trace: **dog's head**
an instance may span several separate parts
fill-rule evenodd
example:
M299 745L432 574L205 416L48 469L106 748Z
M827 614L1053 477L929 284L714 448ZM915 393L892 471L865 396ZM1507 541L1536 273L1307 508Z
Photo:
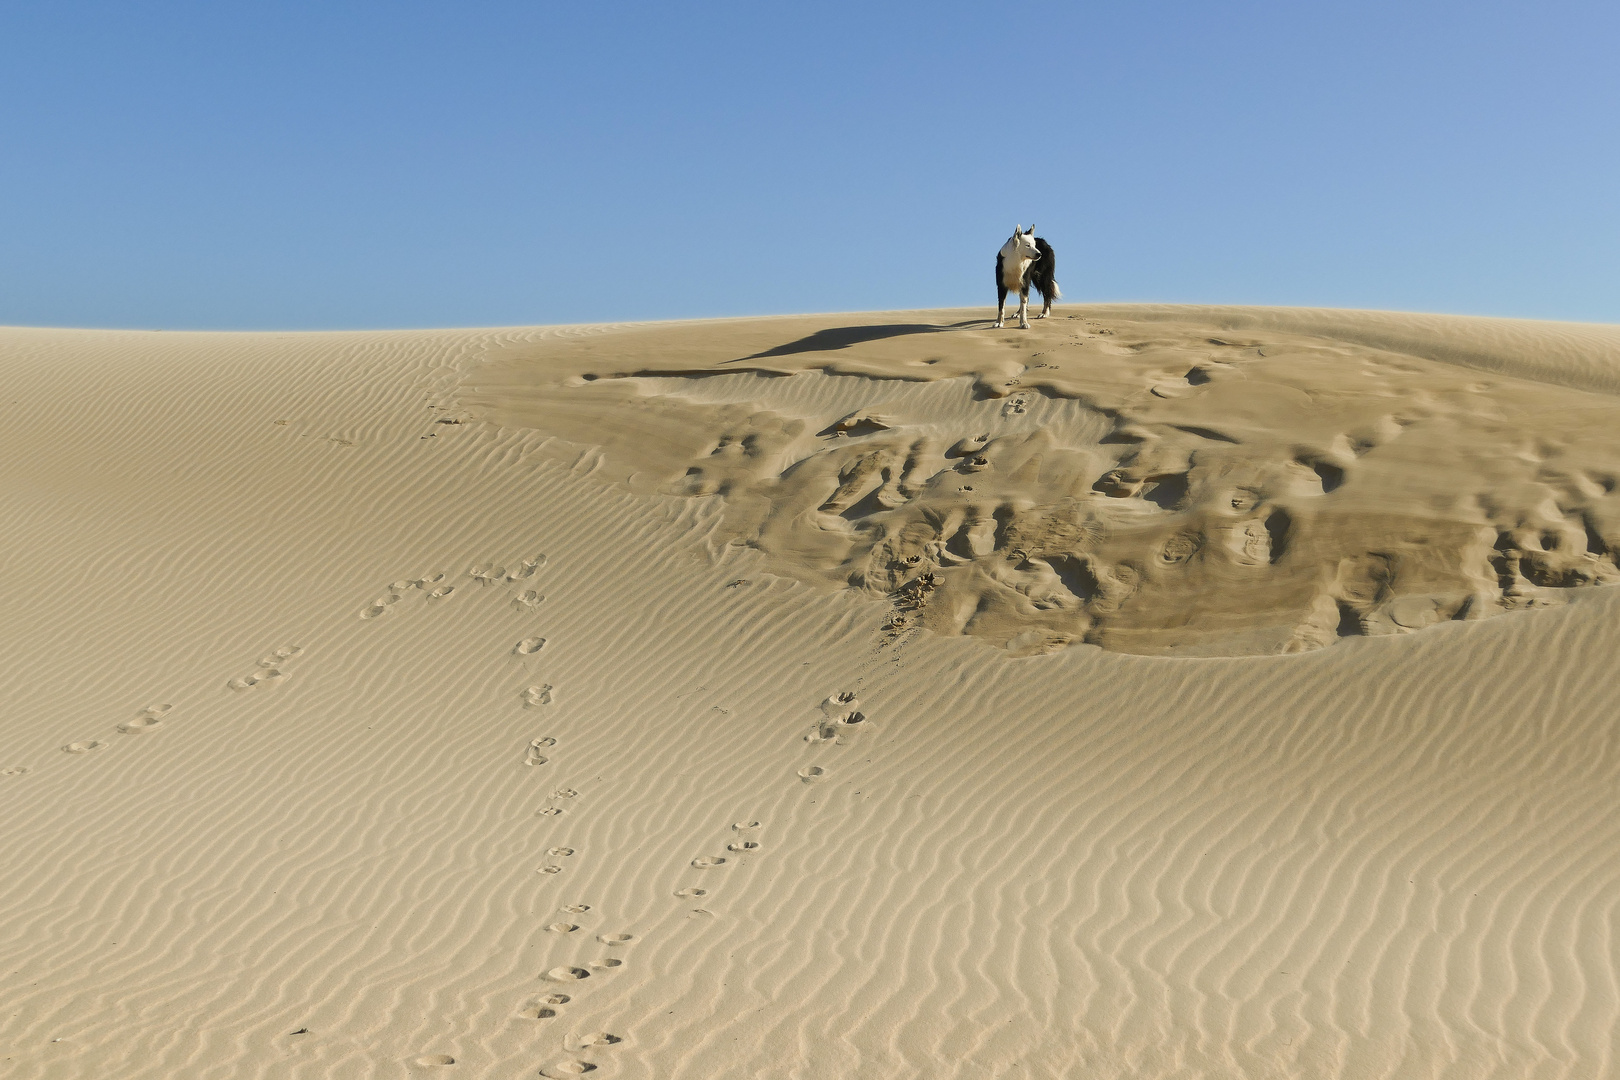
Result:
M1003 256L1010 256L1032 261L1040 257L1035 242L1033 225L1026 231L1019 224L1002 250Z

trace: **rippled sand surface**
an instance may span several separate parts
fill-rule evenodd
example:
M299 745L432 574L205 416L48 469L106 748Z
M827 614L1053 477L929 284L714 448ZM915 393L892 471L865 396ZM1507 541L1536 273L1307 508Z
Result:
M1065 306L1027 332L989 329L981 309L608 326L350 334L191 334L0 330L4 724L0 724L0 1060L15 1077L1060 1077L1607 1077L1620 1018L1620 759L1614 678L1620 624L1620 328L1386 313L1148 306Z

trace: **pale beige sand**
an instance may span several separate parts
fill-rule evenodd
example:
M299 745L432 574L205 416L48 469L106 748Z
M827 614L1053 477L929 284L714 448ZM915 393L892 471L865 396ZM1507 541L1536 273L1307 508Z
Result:
M1620 329L1374 313L1071 306L1027 333L983 329L984 310L488 331L250 335L1 330L5 723L0 728L0 1063L15 1077L958 1077L1608 1077L1620 1018L1620 754L1616 710Z

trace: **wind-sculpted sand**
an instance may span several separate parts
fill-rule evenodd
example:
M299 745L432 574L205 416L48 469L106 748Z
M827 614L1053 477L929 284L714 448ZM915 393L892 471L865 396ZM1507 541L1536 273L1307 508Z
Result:
M2 331L5 642L0 733L0 1059L15 1077L616 1077L1593 1078L1612 1076L1620 1011L1620 759L1614 687L1620 330L1357 311L1065 306L1029 332L988 330L981 310L590 327L305 335Z
M1146 654L1232 655L1308 651L1350 634L1390 634L1562 600L1570 588L1620 581L1620 403L1606 395L1476 371L1427 357L1256 324L1240 335L1206 312L1148 312L1055 317L1012 339L971 322L815 329L789 344L751 352L760 324L629 329L539 342L476 372L462 401L476 414L607 442L608 454L664 492L724 497L730 534L766 551L773 567L802 579L862 588L894 602L891 628L980 635L1021 655L1079 642Z

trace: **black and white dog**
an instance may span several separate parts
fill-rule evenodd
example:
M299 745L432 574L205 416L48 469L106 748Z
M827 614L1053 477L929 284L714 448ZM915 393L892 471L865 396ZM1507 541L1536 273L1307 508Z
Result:
M998 296L998 314L994 327L1002 328L1005 317L1005 301L1009 291L1017 291L1020 298L1018 313L1020 329L1029 329L1028 294L1032 286L1042 295L1043 307L1040 317L1049 316L1053 300L1061 297L1055 278L1055 257L1052 247L1042 238L1034 237L1033 225L1026 232L1019 224L1010 239L1002 246L996 260L996 281Z

